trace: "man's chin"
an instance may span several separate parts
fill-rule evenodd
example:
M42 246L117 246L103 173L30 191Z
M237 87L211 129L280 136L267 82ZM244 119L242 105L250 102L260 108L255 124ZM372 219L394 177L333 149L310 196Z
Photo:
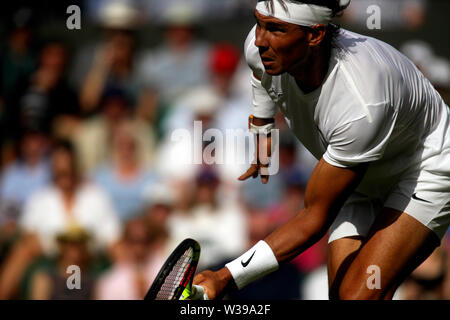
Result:
M268 67L265 67L265 69L266 73L272 76L277 76L282 74L285 73L281 70L276 69Z

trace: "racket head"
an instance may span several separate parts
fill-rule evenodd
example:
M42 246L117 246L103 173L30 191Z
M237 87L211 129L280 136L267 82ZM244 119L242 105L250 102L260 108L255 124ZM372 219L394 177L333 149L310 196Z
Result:
M200 256L200 246L198 242L192 239L186 239L178 245L168 258L162 267L146 295L144 300L179 300L182 295L183 300L187 298L190 294L193 280Z

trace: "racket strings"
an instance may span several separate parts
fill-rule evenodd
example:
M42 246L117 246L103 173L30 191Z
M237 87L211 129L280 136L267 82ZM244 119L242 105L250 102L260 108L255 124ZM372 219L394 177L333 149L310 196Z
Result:
M193 259L193 249L189 248L182 256L177 262L169 274L166 278L160 290L157 295L156 300L172 300L174 295L182 280L187 269L191 263Z

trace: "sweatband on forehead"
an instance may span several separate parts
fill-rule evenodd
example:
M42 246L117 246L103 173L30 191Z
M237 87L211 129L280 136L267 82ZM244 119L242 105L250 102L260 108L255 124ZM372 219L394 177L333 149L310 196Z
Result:
M270 1L261 1L257 3L256 10L263 15L273 17L289 23L308 27L320 24L327 25L331 22L333 13L331 9L323 6L293 2L287 0L283 0L287 10L285 9L279 1L275 0L273 3L273 11L268 10Z

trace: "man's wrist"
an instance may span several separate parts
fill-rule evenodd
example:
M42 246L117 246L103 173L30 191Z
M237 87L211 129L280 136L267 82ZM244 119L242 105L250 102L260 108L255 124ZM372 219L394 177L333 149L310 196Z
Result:
M223 283L227 285L225 286L231 289L237 289L236 285L234 281L231 273L227 267L223 267L223 268L217 271L217 273L219 280Z
M275 119L273 118L257 118L259 117L252 116L253 118L253 124L259 126L261 126L272 123L275 123Z
M226 265L235 283L237 288L241 289L250 283L278 269L279 265L277 260L270 246L264 241L259 241L256 245L249 250L240 257L231 262Z
M270 136L271 132L275 127L275 122L273 118L259 118L255 117L251 114L248 121L249 125L249 130L255 134L257 135L261 135Z

